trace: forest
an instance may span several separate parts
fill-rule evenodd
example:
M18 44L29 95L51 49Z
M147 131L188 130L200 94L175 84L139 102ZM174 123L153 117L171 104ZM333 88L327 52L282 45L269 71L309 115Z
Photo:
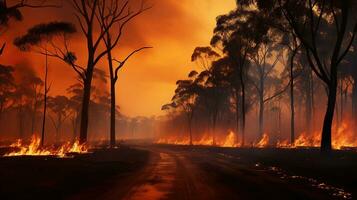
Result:
M357 97L356 70L354 66L354 53L356 26L356 17L350 9L354 6L353 2L348 3L335 1L295 1L238 1L238 7L227 14L217 17L217 23L209 46L197 47L192 54L191 61L197 64L201 70L189 72L187 78L176 82L177 88L171 102L161 108L167 111L168 118L164 133L174 134L158 141L176 143L245 146L263 146L292 147L301 146L320 147L322 151L328 153L333 148L337 149L356 146L356 136L353 131L356 124L356 107Z
M0 0L0 178L0 199L245 199L352 199L356 196L357 138L357 60L357 16L354 12L357 7L357 0L251 0L211 1L109 0Z

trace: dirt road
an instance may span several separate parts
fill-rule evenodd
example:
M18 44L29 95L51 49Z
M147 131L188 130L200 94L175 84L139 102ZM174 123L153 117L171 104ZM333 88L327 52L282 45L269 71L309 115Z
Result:
M343 192L339 195L333 192L322 189L318 187L319 184L313 184L307 179L290 177L276 168L267 168L262 166L258 163L253 164L243 161L240 157L236 157L220 153L215 153L209 152L204 149L175 149L164 147L153 146L149 147L141 147L151 152L151 158L149 163L139 172L125 180L121 179L119 180L104 192L96 197L96 199L121 199L140 200L144 199L148 200L153 199L213 199L305 199L347 199L352 196L343 196Z

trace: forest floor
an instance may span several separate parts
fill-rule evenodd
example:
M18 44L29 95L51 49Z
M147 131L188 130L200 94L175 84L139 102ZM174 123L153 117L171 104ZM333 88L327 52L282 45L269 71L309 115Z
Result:
M167 145L135 145L130 148L123 147L113 150L96 150L93 154L78 155L73 158L64 159L49 157L22 157L0 158L0 199L135 199L268 199L352 199L357 196L357 152L349 151L336 151L329 157L321 156L317 149L287 149L219 148L199 146L195 147Z

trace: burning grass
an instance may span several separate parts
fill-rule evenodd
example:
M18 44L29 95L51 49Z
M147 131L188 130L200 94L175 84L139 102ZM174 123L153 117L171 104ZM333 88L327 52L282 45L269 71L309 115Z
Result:
M295 139L294 143L291 144L290 140L283 140L273 141L270 137L268 133L264 133L262 137L258 140L245 147L264 148L268 147L283 148L304 148L319 147L321 142L321 131L315 131L309 134L305 132L300 133ZM332 148L339 150L351 148L357 148L357 137L351 126L349 122L342 122L337 128L336 125L333 129L332 138ZM242 147L242 143L238 140L237 134L232 131L229 131L225 138L217 141L216 142L215 146L224 147ZM190 144L189 138L167 137L158 140L156 143L161 144L186 145ZM214 144L212 136L205 135L198 139L193 141L193 145L200 145L209 146Z
M22 140L20 139L18 140L14 143L9 146L14 150L4 155L5 157L18 156L48 156L65 157L69 154L73 153L77 153L81 154L84 153L88 153L88 148L85 144L81 145L78 140L73 143L68 142L58 147L50 146L52 147L41 147L40 143L41 141L39 137L35 135L33 135L29 144L24 144Z
M232 131L229 131L228 135L222 140L214 141L212 136L205 135L199 139L193 141L193 145L197 145L208 146L212 145L216 146L225 147L237 147L241 146L236 134ZM190 143L189 138L183 138L170 137L166 138L162 138L155 142L158 144L164 144L183 145L190 145Z

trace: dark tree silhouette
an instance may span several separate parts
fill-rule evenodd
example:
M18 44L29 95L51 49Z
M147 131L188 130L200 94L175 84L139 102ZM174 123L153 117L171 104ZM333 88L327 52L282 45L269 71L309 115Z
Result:
M45 133L46 116L47 108L47 99L48 93L50 89L50 85L48 85L48 56L54 56L58 54L52 53L48 46L52 47L52 51L58 52L59 49L53 42L54 37L58 37L59 36L65 39L66 35L74 33L76 30L72 24L64 22L51 22L49 23L36 25L28 30L26 34L22 36L15 39L14 43L20 50L25 51L30 51L32 50L40 54L45 56L45 67L44 90L44 101L43 120L42 124L41 145L42 146L44 145Z
M339 1L323 0L308 0L310 1L300 0L293 1L285 0L270 0L268 3L264 0L255 0L253 1L237 1L238 4L253 4L258 5L258 9L263 12L266 12L275 17L283 17L288 23L293 33L298 39L306 53L309 64L316 76L324 82L327 87L328 93L328 99L326 112L323 125L321 141L321 151L324 153L330 153L331 149L331 131L336 103L338 76L337 76L341 62L349 51L354 40L357 29L357 24L356 20L351 20L355 17L353 11L357 6L357 2L352 0ZM326 40L329 41L332 47L330 52L326 54L319 44L326 44ZM326 31L325 29L324 22L326 19L330 25Z
M98 20L100 24L102 31L107 33L102 38L104 43L107 51L107 56L108 64L110 75L110 89L111 101L110 134L110 146L114 148L116 141L115 131L116 111L116 100L115 85L118 79L118 74L119 70L123 67L129 58L136 53L140 51L150 47L144 47L136 50L130 53L124 60L120 61L113 58L112 50L117 46L118 42L121 38L126 25L136 17L145 11L149 9L149 7L145 8L142 1L141 6L138 10L134 12L130 11L130 0L126 0L121 6L119 1L114 1L108 2L104 1L100 1L98 6L99 14ZM113 64L114 61L118 62L118 66L114 67Z
M35 121L36 116L37 118L37 108L34 107L35 104L40 105L39 99L37 97L43 95L38 92L34 90L43 86L43 81L33 73L27 71L26 74L20 77L20 82L16 84L16 87L14 91L11 95L12 106L17 112L18 119L19 124L18 129L19 127L19 134L20 138L25 138L25 124L26 114L31 113L32 111L31 122L32 124L31 129L27 131L34 131Z
M53 118L50 114L49 117L55 128L56 134L55 136L56 142L59 142L60 134L62 126L65 121L69 116L70 115L70 111L69 107L70 101L67 96L57 96L53 97L49 97L48 100L48 105L49 109L54 113L52 114L56 116L54 117Z
M69 117L71 122L73 138L72 137L73 141L76 140L77 136L80 117L81 103L83 95L83 85L79 84L81 83L77 83L73 85L71 85L68 89L67 87L67 92L69 95L69 100L68 105L70 112L70 117Z
M237 78L231 80L239 80L233 82L237 98L239 96L241 97L236 99L236 108L237 108L240 103L241 109L241 129L243 141L242 140L244 146L246 115L247 111L246 92L248 77L248 73L249 65L248 56L254 53L266 34L267 30L265 23L260 23L268 20L258 14L259 13L251 9L248 9L244 7L238 7L238 8L226 15L219 16L217 19L217 24L214 30L214 34L211 40L211 45L223 48L223 52L229 57L236 68L235 73ZM236 117L238 120L239 113L239 109L236 110ZM240 98L241 103L237 102ZM237 123L237 130L238 128L238 121Z
M23 20L23 16L21 10L24 8L37 8L54 7L58 7L58 5L54 5L48 4L49 3L45 0L31 0L31 2L28 0L23 0L11 1L11 3L10 3L6 0L0 0L0 30L3 34L5 28L6 30L9 26L9 22L11 18L17 21L21 21ZM0 48L0 56L1 56L3 52L6 45L6 43L3 43Z
M11 105L11 96L15 89L15 84L13 75L14 69L12 66L8 66L0 65L0 122L2 119L2 115Z
M176 108L183 109L184 113L186 114L188 127L189 131L189 139L190 145L193 145L192 126L192 122L196 109L195 103L198 95L199 90L199 86L197 82L195 80L198 74L196 71L191 71L188 76L190 78L186 80L180 80L176 82L177 88L175 91L175 94L172 99L172 103L162 106L162 110L167 110L171 108Z

